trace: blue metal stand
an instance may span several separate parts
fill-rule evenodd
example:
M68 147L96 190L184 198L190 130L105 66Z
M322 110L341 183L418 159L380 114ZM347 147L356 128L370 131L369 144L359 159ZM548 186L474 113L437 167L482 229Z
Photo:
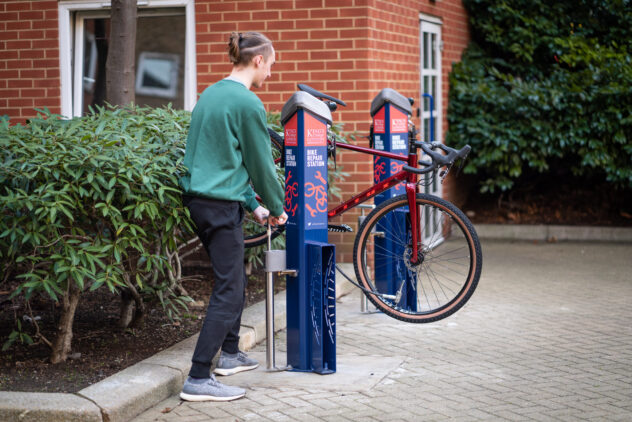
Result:
M297 277L287 277L287 362L296 371L308 371L322 374L333 373L336 369L335 340L335 247L328 243L327 216L327 125L331 123L331 113L325 104L305 92L296 92L283 107L281 118L285 134L285 151L286 187L284 208L288 216L286 231L287 267L298 271Z
M410 102L403 96L392 89L386 88L377 95L371 105L371 114L373 118L372 142L375 149L399 154L406 158L408 151L408 119L412 112ZM400 259L392 259L392 256L403 256L405 246L400 239L394 239L391 235L375 239L376 250L389 251L381 254L376 253L374 261L376 287L381 293L396 294L402 280L406 283L399 304L402 308L416 310L417 296L413 284L413 277ZM374 166L374 180L376 184L401 171L404 162L381 157L375 155ZM377 231L390 232L390 227L397 227L406 228L406 232L410 233L410 223L407 212L394 212L377 224ZM374 201L377 205L395 196L405 194L405 186L403 182L376 196Z

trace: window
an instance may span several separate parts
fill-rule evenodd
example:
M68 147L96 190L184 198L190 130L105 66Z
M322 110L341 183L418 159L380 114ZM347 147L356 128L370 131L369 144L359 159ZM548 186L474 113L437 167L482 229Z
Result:
M171 103L176 108L193 109L196 99L194 0L152 0L145 2L139 2L136 41L136 103L140 105L159 106ZM79 116L85 114L91 106L104 104L105 98L106 64L110 25L109 1L85 1L61 2L59 6L62 116ZM163 30L170 27L170 31Z

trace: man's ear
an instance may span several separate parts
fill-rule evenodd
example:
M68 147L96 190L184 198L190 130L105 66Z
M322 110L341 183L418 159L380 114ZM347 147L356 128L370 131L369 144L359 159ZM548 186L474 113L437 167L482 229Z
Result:
M255 66L258 67L262 65L264 61L263 55L258 55L253 58L253 59Z

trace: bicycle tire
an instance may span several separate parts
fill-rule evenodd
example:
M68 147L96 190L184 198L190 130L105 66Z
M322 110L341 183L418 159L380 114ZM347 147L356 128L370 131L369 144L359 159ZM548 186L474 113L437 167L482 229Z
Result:
M354 244L353 256L355 272L360 285L368 290L363 292L379 310L396 319L414 323L429 323L448 317L461 308L471 297L478 284L482 267L482 252L479 239L471 222L457 207L447 201L432 195L417 193L416 202L420 209L420 226L423 239L419 247L419 265L410 264L411 245L410 222L407 195L401 195L390 199L377 206L366 218L360 228ZM400 297L396 297L397 290L401 292ZM389 272L396 275L389 278ZM384 244L388 240L392 245Z
M253 247L265 244L267 241L267 233L266 226L258 223L250 212L247 212L244 218L244 247L247 248ZM284 157L284 144L283 137L271 129L267 128L270 138L273 157L275 164L283 166ZM284 232L284 226L277 226L272 228L272 240Z

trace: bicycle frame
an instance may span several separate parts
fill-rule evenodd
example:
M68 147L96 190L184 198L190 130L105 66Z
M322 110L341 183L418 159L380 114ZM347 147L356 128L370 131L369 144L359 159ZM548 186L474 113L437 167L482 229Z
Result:
M406 182L406 191L411 217L412 246L411 261L414 265L418 260L418 247L421 237L421 229L418 223L420 211L418 206L416 206L416 195L419 191L417 183L417 175L406 170L402 170L373 186L343 202L328 211L328 219L331 219L345 212L385 191L401 182ZM413 147L414 154L410 148L408 156L404 156L380 150L348 144L337 143L336 147L350 150L366 154L374 155L405 162L411 167L417 167L417 157L416 148Z

